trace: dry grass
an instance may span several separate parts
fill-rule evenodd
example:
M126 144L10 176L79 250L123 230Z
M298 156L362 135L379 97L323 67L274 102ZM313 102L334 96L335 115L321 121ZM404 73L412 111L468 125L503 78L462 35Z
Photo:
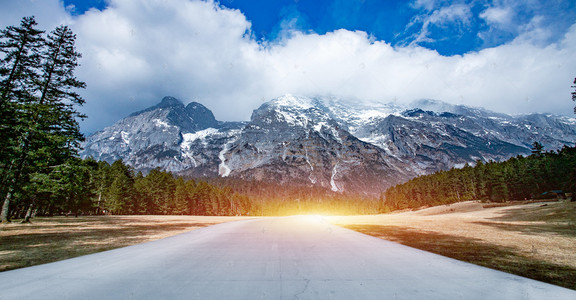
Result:
M8 270L51 262L112 249L141 243L167 237L206 226L245 218L237 217L169 216L87 216L78 218L68 217L34 218L31 224L20 224L16 222L5 225L0 225L0 271Z
M576 289L576 202L535 203L507 206L489 206L476 202L467 202L447 206L435 207L418 211L374 216L330 217L333 223L374 236L461 260L566 287Z

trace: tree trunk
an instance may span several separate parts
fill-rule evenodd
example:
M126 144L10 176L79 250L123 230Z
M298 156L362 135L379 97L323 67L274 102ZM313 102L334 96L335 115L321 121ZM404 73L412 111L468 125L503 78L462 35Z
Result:
M32 200L28 207L26 214L23 221L20 223L31 223L30 220L32 217L33 208L34 204L34 200Z
M12 193L9 191L6 195L3 204L0 217L1 221L0 222L4 224L6 223L10 223L10 213L9 215L10 209L10 204Z
M101 203L102 195L102 191L99 191L98 196L97 206L96 211L96 215L99 215L101 212Z

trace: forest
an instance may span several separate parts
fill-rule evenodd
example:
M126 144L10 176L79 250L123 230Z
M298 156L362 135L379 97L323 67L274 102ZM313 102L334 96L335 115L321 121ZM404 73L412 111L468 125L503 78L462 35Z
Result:
M432 206L470 200L479 200L489 202L503 202L513 200L523 200L544 197L553 197L542 194L552 192L556 195L576 192L576 148L566 146L560 150L556 151L543 152L541 144L536 141L533 145L533 154L527 157L521 156L514 157L504 162L489 162L485 163L478 161L474 167L467 165L461 169L453 169L415 178L405 183L392 187L385 192L385 205L391 209L415 208L423 206Z
M270 215L289 215L309 213L326 214L360 214L373 213L379 210L380 200L336 193L320 188L297 186L285 187L272 183L252 182L230 179L185 179L155 168L144 176L141 172L136 172L120 160L110 163L88 159L84 160L76 159L73 164L69 163L48 174L34 174L27 186L18 193L19 198L11 214L14 218L25 218L27 214L47 216L60 215L98 214L161 215L255 216Z

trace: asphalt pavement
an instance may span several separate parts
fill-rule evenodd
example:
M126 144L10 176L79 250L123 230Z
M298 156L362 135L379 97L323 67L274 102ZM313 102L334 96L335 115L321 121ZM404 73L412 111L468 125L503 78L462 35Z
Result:
M203 299L459 299L576 299L576 291L477 266L365 235L329 224L319 217L296 216L290 217L256 219L219 224L160 240L48 264L0 273L0 299Z

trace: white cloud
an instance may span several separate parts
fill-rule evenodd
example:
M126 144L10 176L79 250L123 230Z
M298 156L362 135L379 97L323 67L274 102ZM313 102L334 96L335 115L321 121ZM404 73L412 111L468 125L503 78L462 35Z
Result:
M429 11L433 10L436 5L436 0L416 0L411 3L411 6L417 9L424 9Z
M411 37L410 45L417 45L423 42L434 42L434 39L430 37L430 32L433 27L449 27L460 28L467 27L470 23L470 19L472 15L470 6L465 4L454 4L433 10L426 8L429 7L433 7L433 3L429 3L427 4L423 3L424 7L429 11L424 14L415 16L407 27L407 29L413 27L420 27L416 34Z
M512 9L508 7L490 7L483 11L479 16L486 21L489 25L494 26L507 26L511 23L513 14Z
M180 0L113 0L105 11L92 11L71 20L73 29L78 36L78 48L84 55L77 75L89 85L83 93L87 103L84 109L90 118L83 124L84 131L93 131L110 124L134 111L154 104L166 95L173 95L185 101L197 100L214 111L217 118L223 120L246 120L262 102L286 93L307 94L324 94L368 100L407 102L420 98L434 98L453 103L474 105L509 113L542 112L571 113L573 104L570 100L570 87L576 68L576 25L557 43L544 45L522 35L509 44L461 55L446 57L434 51L415 46L394 47L383 41L375 41L364 32L338 30L323 35L295 32L274 43L260 44L250 37L251 25L240 11L223 8L212 2ZM468 9L455 7L429 19L436 24L458 20L465 22ZM57 1L52 1L58 11L65 11Z

